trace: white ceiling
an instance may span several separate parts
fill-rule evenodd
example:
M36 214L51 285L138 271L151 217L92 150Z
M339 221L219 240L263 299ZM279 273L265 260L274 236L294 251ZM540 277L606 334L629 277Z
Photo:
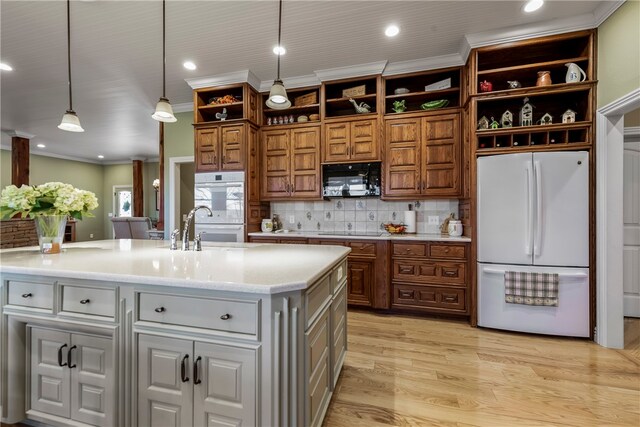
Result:
M104 154L106 162L140 157L157 158L158 123L150 118L162 88L161 4L159 0L136 1L73 1L71 5L72 42L72 64L74 107L86 132L76 134L56 129L67 106L66 35L66 3L62 1L2 1L0 5L1 23L0 59L13 66L14 72L0 72L1 128L33 134L32 152L47 152L95 161L98 154ZM535 14L523 14L523 1L290 1L283 5L283 43L288 52L282 59L282 77L307 75L316 70L387 60L393 62L459 53L465 35L594 13L605 1L549 1ZM277 41L277 1L167 1L167 95L174 105L191 101L191 89L183 79L250 69L261 81L274 79L276 58L271 50ZM384 37L383 30L390 22L401 26L401 33L395 38ZM185 60L192 60L199 66L195 72L181 67ZM36 142L46 144L44 151L35 147ZM3 143L9 139L3 132Z

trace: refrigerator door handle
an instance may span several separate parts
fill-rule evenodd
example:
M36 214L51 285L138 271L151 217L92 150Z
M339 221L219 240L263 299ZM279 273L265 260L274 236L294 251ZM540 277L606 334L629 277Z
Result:
M541 175L541 166L539 161L535 161L534 164L535 186L536 200L536 211L535 228L534 251L534 256L539 256L541 251L542 223L542 199L541 192L542 194Z
M527 228L525 242L525 255L532 255L532 250L531 243L533 224L533 180L531 168L528 162L525 167L527 176L527 206L526 210L527 220Z
M558 273L559 277L574 278L586 278L589 276L585 273ZM489 274L499 274L503 275L506 271L506 270L491 268L486 267L482 269L483 272Z

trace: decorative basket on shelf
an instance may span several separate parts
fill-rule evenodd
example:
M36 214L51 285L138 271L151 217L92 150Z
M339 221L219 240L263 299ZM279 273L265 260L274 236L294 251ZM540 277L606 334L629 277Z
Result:
M386 223L388 224L384 224L384 227L386 231L390 234L404 234L406 231L406 225L399 223L401 224Z

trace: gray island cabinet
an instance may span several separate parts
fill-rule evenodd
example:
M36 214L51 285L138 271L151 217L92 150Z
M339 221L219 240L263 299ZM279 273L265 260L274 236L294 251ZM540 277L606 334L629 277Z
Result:
M218 426L316 426L322 423L346 354L346 260L348 247L220 243L197 252L170 251L163 241L116 240L68 244L60 255L39 255L34 247L0 251L0 385L2 422L13 423L28 419L59 426Z

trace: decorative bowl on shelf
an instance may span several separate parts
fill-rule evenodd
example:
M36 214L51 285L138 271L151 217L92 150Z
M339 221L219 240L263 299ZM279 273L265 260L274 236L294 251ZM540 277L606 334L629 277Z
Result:
M312 121L318 121L320 119L320 115L318 114L310 114L309 116L309 120Z
M423 103L420 107L424 110L430 110L435 109L442 108L446 107L449 103L449 101L445 99L441 99L443 100L436 100Z
M398 224L388 223L383 225L386 231L390 234L401 234L405 233L406 229L406 225L402 224Z
M411 91L407 88L398 88L394 90L394 94L398 95L402 94L406 94L410 92Z

